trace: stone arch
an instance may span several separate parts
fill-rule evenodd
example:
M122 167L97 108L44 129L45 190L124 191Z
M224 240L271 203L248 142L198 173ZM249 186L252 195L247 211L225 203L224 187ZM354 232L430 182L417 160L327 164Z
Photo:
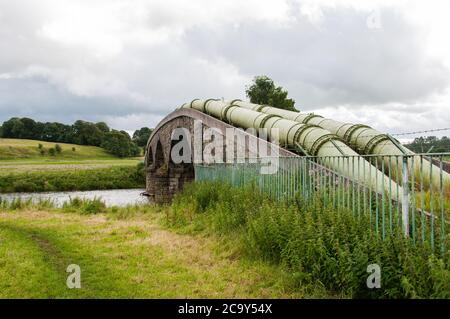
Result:
M227 129L231 128L233 132L237 129L226 123L194 109L180 109L171 113L162 120L153 131L147 144L146 178L147 182L146 191L151 200L157 203L166 203L170 202L174 194L184 187L185 184L195 179L194 154L195 149L202 151L207 141L203 141L203 133L205 129L210 128L216 129L225 134ZM180 127L185 128L190 132L191 138L191 154L189 163L175 163L171 158L171 151L173 146L172 139L172 131ZM198 132L200 132L201 140L194 140L194 136L197 126L196 121L201 122ZM297 155L281 148L279 148L280 155L291 156ZM202 154L200 154L200 159L195 159L200 162L204 160ZM246 151L246 156L249 156L250 151ZM265 144L270 142L262 141ZM242 146L247 149L247 145ZM248 134L243 132L240 134Z
M151 147L147 146L146 148L145 159L144 161L145 167L149 167L153 164L154 160L153 152Z
M171 193L175 193L183 188L185 184L186 184L194 180L195 176L194 164L193 163L192 135L189 129L178 125L179 126L174 127L173 132L177 129L182 129L182 134L179 136L177 136L178 140L172 139L172 133L171 135L170 144L168 166L168 173L170 181L169 190ZM180 159L174 160L173 156L177 154L172 154L173 147L179 143L187 143L187 148L182 148L183 152L188 152Z
M157 174L162 176L166 175L168 170L166 158L164 153L165 153L163 146L160 139L158 139L155 148L154 159L154 163L153 161L152 166L155 169Z

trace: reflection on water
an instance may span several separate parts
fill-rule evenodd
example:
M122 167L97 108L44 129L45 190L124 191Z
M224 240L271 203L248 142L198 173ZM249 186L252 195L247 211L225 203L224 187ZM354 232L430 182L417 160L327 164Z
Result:
M72 198L78 197L84 199L88 199L101 198L107 206L125 206L129 204L143 204L148 203L148 198L140 195L146 189L119 189L117 190L103 190L83 191L61 192L33 193L12 193L0 194L0 198L3 200L10 201L14 198L20 198L24 200L33 199L31 200L47 199L51 200L58 206L62 206L62 204Z

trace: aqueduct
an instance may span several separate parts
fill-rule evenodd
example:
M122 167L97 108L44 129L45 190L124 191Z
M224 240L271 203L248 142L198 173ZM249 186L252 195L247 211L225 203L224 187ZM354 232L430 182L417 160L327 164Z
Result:
M147 144L145 160L146 172L146 191L151 200L157 203L165 203L169 202L175 193L182 188L184 184L194 179L194 162L200 163L204 160L203 155L203 151L210 140L206 141L204 135L206 130L212 128L219 134L223 135L225 141L227 133L236 136L241 136L245 143L240 145L237 138L234 142L234 153L237 157L238 152L242 151L246 157L259 157L259 148L264 148L264 151L272 149L281 156L299 156L297 154L265 140L252 136L246 132L204 113L194 109L186 108L181 108L171 113L162 120L157 126L153 132ZM189 134L185 134L181 139L188 138L191 150L190 155L190 160L180 163L175 163L171 155L174 144L173 138L173 131L180 128L185 128ZM221 154L226 154L226 145L223 145L224 150ZM194 128L199 130L200 134L195 132ZM193 158L198 153L198 158ZM227 159L223 157L223 162ZM196 133L199 138L196 139ZM257 139L256 144L254 139Z
M236 100L229 102L215 99L201 100L197 99L185 104L165 117L157 126L150 137L147 145L145 161L147 185L146 192L153 202L162 203L169 202L175 193L187 183L195 178L194 164L200 164L207 160L203 153L218 136L222 136L220 145L208 150L223 163L228 161L224 154L232 152L234 160L241 157L250 158L278 155L282 157L291 157L306 156L322 159L338 157L355 158L361 155L376 156L380 163L375 164L368 158L358 158L358 162L327 162L327 168L335 173L357 182L373 186L375 191L382 195L386 190L386 186L400 180L393 181L391 175L387 176L384 167L390 167L389 174L400 176L402 172L398 163L394 163L392 157L402 157L409 169L418 164L411 161L411 152L390 136L377 131L366 125L346 123L324 118L316 114L295 112ZM172 153L175 145L182 141L188 145L188 151L183 150L182 161L175 161ZM429 176L436 175L435 180L439 180L439 169L433 165L426 165L420 168ZM398 198L402 188L396 184L392 191L392 198ZM445 181L450 181L450 174L441 172ZM260 136L263 129L268 136L269 140ZM246 132L241 129L254 129L254 135ZM232 134L232 143L223 143ZM356 170L364 173L364 177L356 174ZM268 141L276 141L276 145ZM215 132L212 136L211 129ZM268 155L267 149L271 150Z

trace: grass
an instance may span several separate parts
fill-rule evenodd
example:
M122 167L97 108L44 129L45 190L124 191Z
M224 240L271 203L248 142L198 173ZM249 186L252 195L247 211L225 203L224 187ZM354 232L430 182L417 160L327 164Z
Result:
M0 193L13 192L33 192L58 191L135 188L142 188L146 184L143 175L142 158L135 158L121 159L108 154L103 148L60 143L63 152L52 156L47 153L41 155L41 149L47 150L55 147L55 143L32 140L14 139L6 139L0 138Z
M310 205L298 199L293 202L274 202L250 187L237 189L225 184L197 183L186 188L183 194L177 196L171 208L167 210L166 217L167 224L174 229L190 234L204 234L222 236L233 243L239 253L250 258L285 267L293 276L291 286L298 287L304 291L316 291L318 286L330 294L346 297L360 298L450 298L450 266L449 255L450 235L446 234L446 250L442 251L440 245L433 250L427 242L414 244L411 240L394 234L401 234L394 224L393 235L383 240L374 232L368 219L356 219L350 211L325 209L318 198L315 205ZM381 280L382 284L381 289L371 290L366 287L367 266L373 263L380 265L382 274Z
M41 161L41 162L32 161L26 162L10 162L0 161L0 177L12 173L41 172L47 171L74 171L96 169L114 167L135 166L141 161L138 159L116 159L112 160L94 160L72 161L46 162Z
M99 147L61 143L47 142L35 140L17 139L10 139L0 138L0 160L21 160L25 159L30 160L48 160L52 162L56 160L75 160L98 159L115 159L115 157ZM62 147L62 152L54 156L48 155L48 149L54 148L57 143ZM46 154L41 155L39 145L41 144ZM75 147L75 151L71 150Z
M59 143L62 149L61 153L52 156L48 154L47 149L55 147L56 143L45 142L36 140L14 139L10 139L0 138L0 176L14 172L50 171L59 170L80 170L98 168L105 168L115 166L134 166L140 162L143 158L118 158L108 153L103 149L99 147ZM45 155L41 155L39 145L41 145ZM71 150L75 147L75 151Z
M54 208L51 202L44 200L34 203L27 201L0 202L0 241L8 244L0 246L0 297L67 298L280 298L450 298L450 262L448 257L450 238L447 233L447 250L442 253L438 246L434 251L428 244L413 244L411 240L395 235L382 240L370 227L365 219L356 220L349 211L324 209L321 204L311 206L298 199L292 202L274 202L251 187L233 188L227 184L196 183L186 186L170 206L150 206L107 207L99 200L73 199L60 209ZM82 289L69 290L65 285L65 268L72 263L80 265L82 272ZM367 265L377 263L381 269L381 289L367 289Z
M140 188L145 187L145 178L142 164L131 166L116 166L101 168L94 168L79 170L48 170L26 172L12 172L0 174L0 193L17 192L36 192L88 190L117 189Z
M149 206L142 207L112 208L107 209L97 206L88 214L79 210L79 206L89 206L87 202L66 205L66 209L57 209L42 205L27 203L13 209L4 205L0 210L0 242L8 243L0 246L0 298L254 298L258 297L273 298L306 297L300 290L287 289L290 275L280 267L257 261L250 261L223 250L220 239L176 233L161 226L164 216L161 208ZM81 269L81 289L67 289L66 284L66 267L70 264L78 264Z

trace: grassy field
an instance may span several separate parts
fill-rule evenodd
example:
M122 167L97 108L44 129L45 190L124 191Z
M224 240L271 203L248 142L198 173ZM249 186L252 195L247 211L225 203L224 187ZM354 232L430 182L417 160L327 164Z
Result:
M187 187L170 206L153 206L149 205L107 208L100 200L73 200L57 210L48 200L36 203L17 201L12 203L0 202L0 271L0 298L250 298L450 298L450 264L447 251L443 253L426 245L416 244L397 236L384 240L368 229L366 221L355 219L350 212L326 210L298 203L274 203L250 188L234 189L222 184L198 183ZM81 289L67 289L66 284L66 268L70 263L81 266ZM381 268L381 289L368 289L366 282L368 277L367 266L375 262Z
M142 174L142 169L137 166L144 159L140 158L131 158L121 159L108 154L103 148L60 143L62 152L53 156L49 155L47 150L54 147L56 143L51 143L33 140L11 139L0 139L0 193L11 192L33 192L83 190L128 188L142 188L146 181L135 174ZM43 155L38 145L42 143Z
M103 149L99 147L61 143L47 142L34 140L18 139L10 139L0 138L0 160L21 160L25 159L30 160L48 161L53 162L61 160L76 160L99 159L115 159L115 157L108 153ZM56 143L60 145L62 149L61 153L54 156L48 155L48 149L55 147ZM41 155L39 145L40 143L43 147L44 155ZM75 147L75 151L71 150Z
M259 261L249 261L222 249L220 239L176 233L161 226L164 215L157 207L134 208L89 215L42 207L29 208L13 211L0 211L0 242L5 244L0 244L0 298L190 298L305 297L304 292L285 288L289 275L282 268ZM81 269L81 289L68 289L66 285L66 267L70 264L78 264Z
M91 190L120 189L141 188L145 187L145 178L142 164L139 165L127 166L95 167L87 167L84 165L79 169L65 169L61 168L54 170L10 172L4 174L0 174L0 193L21 192L40 192L63 191L84 191Z
M34 160L26 161L0 161L0 176L15 173L21 173L55 171L72 171L96 169L115 167L135 166L143 160L140 158L134 158L132 159L122 159L100 160L80 160L76 161L72 160L68 161L38 161Z
M54 147L55 143L32 140L14 139L8 139L0 138L0 176L14 172L48 171L61 170L78 170L116 166L133 166L142 161L142 158L127 158L123 159L115 157L108 153L103 149L99 147L59 143L62 149L61 153L54 156L48 155L48 149ZM43 144L44 155L40 154L39 144ZM75 147L75 151L71 150Z

